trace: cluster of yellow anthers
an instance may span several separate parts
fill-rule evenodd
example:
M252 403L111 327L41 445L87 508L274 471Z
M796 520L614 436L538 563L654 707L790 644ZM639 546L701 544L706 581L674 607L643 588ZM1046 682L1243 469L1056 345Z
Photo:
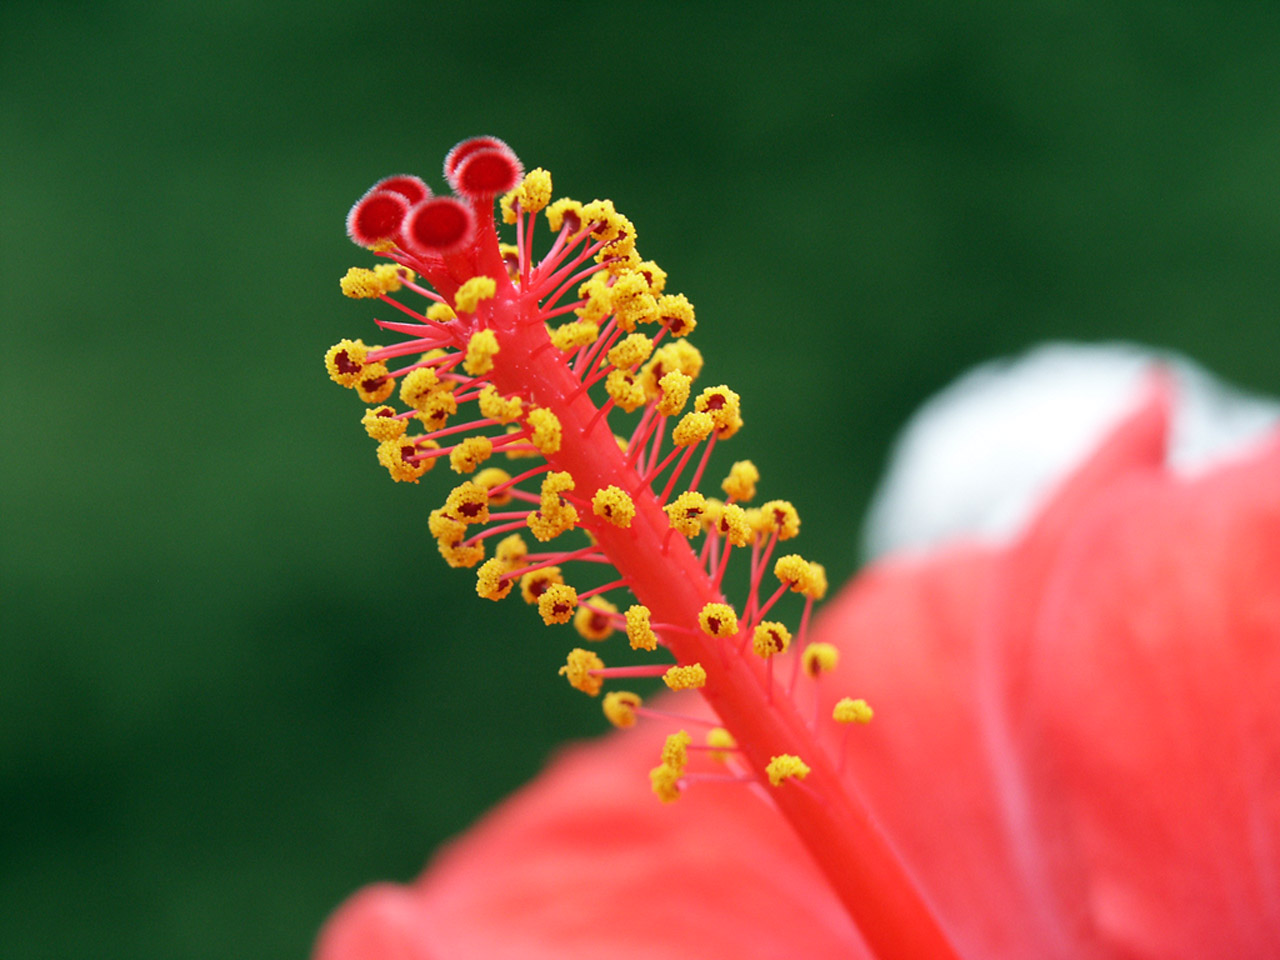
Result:
M437 197L416 177L398 176L379 182L355 205L347 221L352 239L392 262L370 268L352 268L340 283L348 297L378 299L405 316L378 325L409 338L388 347L342 339L324 357L330 376L369 404L361 421L393 479L415 483L442 458L464 479L430 515L428 527L448 565L477 569L477 594L496 602L517 591L548 625L571 623L583 640L598 644L620 630L635 651L669 650L676 663L608 668L591 648L575 647L560 671L573 687L595 696L611 678L660 676L672 690L700 689L719 717L696 748L686 730L671 735L650 780L658 797L669 802L696 779L758 780L776 786L810 777L812 763L834 766L815 743L816 716L796 722L800 687L817 703L816 679L835 668L836 649L804 639L812 605L828 590L824 568L793 553L774 559L776 546L798 535L801 521L792 503L776 499L751 508L760 474L748 459L732 464L716 498L699 490L713 448L743 427L739 395L723 384L692 390L703 368L702 354L685 338L695 330L694 308L683 295L666 292L667 273L637 252L634 226L607 201L552 200L550 175L540 168L525 175L513 153L498 140L480 138L458 145L446 160L445 173L457 196ZM671 715L645 706L636 693L614 690L603 698L605 716L620 728ZM618 578L579 592L564 573L572 564L610 563ZM720 588L734 556L747 566L748 595L738 608L727 602ZM788 591L804 598L797 631L768 616ZM872 714L864 702L844 699L833 708L834 723L868 722ZM540 262L532 254L537 214L544 213L552 235ZM586 533L581 545L532 551L526 536L546 545L577 530ZM609 419L615 408L640 415L626 435L616 435ZM729 769L689 773L690 748ZM517 243L500 243L493 214L495 197ZM605 595L624 589L635 598L623 609ZM761 585L770 565L778 586L762 598ZM426 304L411 307L390 295L413 294ZM791 666L775 681L775 661L785 657ZM478 414L453 423L469 402ZM695 466L687 488L677 489L691 462ZM523 470L510 464L526 457L539 461Z

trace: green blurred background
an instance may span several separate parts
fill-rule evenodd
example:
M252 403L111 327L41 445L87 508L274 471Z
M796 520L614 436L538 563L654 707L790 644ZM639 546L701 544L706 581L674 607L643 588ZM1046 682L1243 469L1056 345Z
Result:
M359 403L326 380L319 358L338 337L371 335L373 309L339 297L336 278L365 257L342 234L346 208L378 176L419 171L439 189L442 154L464 135L496 133L578 199L609 195L638 225L641 247L697 305L708 376L740 389L748 425L718 461L750 455L764 471L763 494L790 496L809 520L801 547L842 580L854 570L856 530L893 433L922 398L974 362L1049 338L1133 338L1183 350L1245 387L1280 393L1275 320L1280 296L1280 8L1273 4L954 3L812 4L786 14L747 4L537 5L480 2L440 12L408 2L7 2L0 17L0 313L5 340L0 593L0 939L6 959L301 957L327 911L362 882L414 876L431 850L536 771L558 742L602 729L598 708L554 677L570 635L550 636L518 602L477 601L470 574L445 568L426 535L425 518L449 484L436 474L417 487L391 484L358 425Z

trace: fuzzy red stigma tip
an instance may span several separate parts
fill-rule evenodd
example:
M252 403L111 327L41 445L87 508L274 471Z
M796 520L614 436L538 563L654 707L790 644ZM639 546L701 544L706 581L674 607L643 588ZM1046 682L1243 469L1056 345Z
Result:
M456 176L458 168L467 157L482 150L505 150L514 160L515 154L505 142L495 137L487 136L481 136L468 139L460 142L451 149L446 156L444 163L444 176L451 186L457 191L458 187Z
M384 178L375 183L369 192L381 191L396 193L403 197L412 205L433 196L432 191L423 180L418 177L410 175L397 175Z
M459 194L474 198L483 198L506 192L518 185L523 175L523 168L516 155L507 148L479 150L469 154L455 169L455 188Z
M456 251L470 240L474 233L475 220L470 208L455 198L439 197L426 200L411 208L404 220L403 230L405 241L414 251L429 254L442 254Z
M402 194L390 191L372 190L364 195L352 208L347 217L347 233L354 242L362 246L369 247L387 239L399 237L400 229L410 205Z

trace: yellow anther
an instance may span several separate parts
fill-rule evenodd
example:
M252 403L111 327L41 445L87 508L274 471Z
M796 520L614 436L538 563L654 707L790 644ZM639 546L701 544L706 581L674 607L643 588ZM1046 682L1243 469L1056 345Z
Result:
M434 466L436 460L430 459L416 461L410 460L422 450L414 443L418 438L405 437L383 441L379 444L377 450L378 461L388 470L393 479L399 482L410 482L417 483L419 478ZM439 446L428 441L422 446L431 447Z
M705 686L707 676L704 668L699 663L685 666L672 666L663 676L663 681L672 690L696 689Z
M816 575L813 565L797 554L791 554L779 558L775 564L774 569L775 576L783 583L788 584L793 592L809 595L815 587Z
M648 359L653 350L653 342L648 336L638 333L633 333L625 338L610 350L607 355L607 362L618 368L630 368Z
M766 774L771 784L776 787L781 786L786 780L794 778L801 780L805 779L811 770L798 756L787 754L772 757L766 768Z
M815 562L810 562L811 578L809 586L803 591L806 596L814 600L820 600L824 598L828 589L828 583L825 568L822 564Z
M546 474L542 481L540 491L541 506L543 510L549 512L569 506L563 498L562 494L573 491L576 485L571 474L566 471L553 471Z
M431 430L438 430L443 428L447 423L449 417L456 413L458 408L456 398L446 388L432 394L427 397L417 415L418 419Z
M520 578L520 587L522 597L527 604L536 604L544 592L551 586L564 583L560 568L552 566L527 573Z
M681 795L678 784L682 772L663 764L661 764L650 771L651 788L663 803L669 803L677 801Z
M633 411L646 403L648 398L642 385L634 374L625 369L613 369L606 378L606 391L618 407L629 413Z
M672 335L678 337L686 337L696 328L693 307L683 294L661 296L656 303L657 321L670 330Z
M688 748L692 741L691 735L683 729L667 736L661 754L661 762L682 774L688 762Z
M610 199L597 199L581 207L582 225L591 227L591 236L597 240L612 241L623 235L623 224L625 220L615 209Z
M626 632L632 649L652 651L658 647L658 639L651 625L651 611L645 606L637 604L629 607L625 614L626 622Z
M677 370L673 370L666 373L658 382L661 396L657 404L657 411L664 416L674 416L680 413L688 399L692 380L689 376Z
M795 508L789 501L781 500L772 500L763 504L760 509L765 532L770 533L776 532L779 540L787 540L798 535L800 527L800 519Z
M429 518L429 528L433 537L440 541L452 543L460 542L466 535L466 524L449 514L446 508L439 508L431 512Z
M564 324L551 333L551 340L556 349L566 352L570 352L592 343L598 338L599 328L597 323L584 320L576 320Z
M382 362L366 365L355 385L356 393L365 404L382 404L394 391L396 382Z
M501 423L509 423L518 420L523 414L523 400L518 396L513 396L506 398L501 397L495 387L491 384L486 384L482 389L478 397L478 404L481 414L485 417Z
M719 524L725 508L725 503L717 498L707 497L702 520L702 527L704 532L719 529Z
M482 542L464 546L462 542L450 544L439 540L438 545L439 551L449 565L456 568L471 568L484 559L484 547Z
M648 283L650 293L656 297L663 292L668 274L653 261L643 261L635 267L635 271L643 275Z
M751 460L742 460L733 464L727 477L722 481L721 488L733 500L743 502L751 500L756 495L756 486L760 477L759 472Z
M566 665L559 670L559 674L566 677L571 686L592 696L599 695L604 679L597 675L593 675L591 671L604 669L604 663L595 653L581 648L576 648L569 653Z
M493 489L506 483L511 479L510 474L500 468L491 467L483 470L476 474L474 482L489 494L489 503L494 506L501 506L510 503L513 499L510 488L496 495L492 493Z
M499 252L507 269L508 277L514 282L518 282L520 270L520 251L518 245L507 243L499 243Z
M637 721L636 710L642 706L642 698L636 694L626 691L617 691L606 694L602 705L605 716L616 728L629 728L635 725Z
M631 497L621 488L612 485L597 491L592 500L593 513L615 526L622 528L629 528L637 510Z
M707 413L713 419L719 439L726 439L734 435L744 424L740 414L740 399L738 394L724 385L704 389L695 402L695 408L698 412Z
M492 443L487 437L477 436L467 438L455 446L450 455L450 466L457 473L462 474L474 472L480 465L492 455L493 449Z
M724 638L734 636L738 631L738 623L736 614L730 605L722 603L708 603L701 610L698 617L699 625L704 632L711 636Z
M544 169L539 167L527 173L519 185L501 198L500 203L505 223L514 224L517 220L514 207L517 203L522 213L537 213L546 207L550 201L552 190L552 182L550 173Z
M582 204L569 198L562 198L546 207L545 214L552 230L559 232L562 228L566 217L571 218L570 230L578 230L582 223Z
M431 367L420 367L408 373L401 382L400 391L400 399L407 406L419 411L424 409L427 401L432 394L441 391L441 383L435 370Z
M751 529L754 536L761 536L767 533L769 528L766 522L766 518L760 508L743 508L745 519Z
M527 526L536 538L542 542L547 542L564 533L574 529L579 518L576 509L570 504L561 509L549 514L540 509L529 514L526 521Z
M490 518L488 492L474 481L466 481L453 488L447 498L443 509L449 516L458 520L465 524L487 524Z
M601 263L609 273L615 276L632 272L638 267L641 261L640 255L635 249L633 240L619 240L605 247L597 253L595 259L597 263Z
M442 302L433 303L426 311L425 315L428 320L440 323L446 323L456 319L456 312L447 304Z
M845 697L838 701L833 708L833 718L836 722L844 724L854 723L863 724L869 724L873 718L874 712L864 699L856 699Z
M573 617L577 604L577 592L573 587L563 583L553 583L546 588L538 599L538 608L543 620L547 625L568 623Z
M638 323L654 322L657 318L657 302L649 290L649 283L642 274L631 272L619 277L611 288L611 305L619 326L623 331L632 332Z
M527 565L528 546L519 534L512 534L502 539L495 549L495 558L503 564L504 572L511 573L520 569Z
M596 597L579 606L573 618L574 626L580 636L589 641L600 641L606 639L613 634L614 630L612 614L616 614L617 608L608 601Z
M385 294L384 287L373 270L352 266L340 280L340 287L343 295L352 299L375 298Z
M496 292L496 283L493 278L486 275L478 275L469 279L458 288L454 296L455 308L460 313L474 313L482 300L492 298Z
M562 428L559 420L551 410L544 408L538 408L529 412L526 419L526 423L531 431L530 442L545 456L553 455L560 449L562 437Z
M491 330L485 329L474 332L468 342L464 360L462 365L465 371L472 376L481 376L492 371L494 362L493 358L500 350L495 333Z
M731 544L737 547L743 547L749 545L755 537L755 533L748 519L746 510L736 504L725 504L722 509L716 525L717 532Z
M702 531L702 520L706 507L706 499L702 494L695 491L687 491L682 493L664 508L669 518L669 526L690 539Z
M817 678L822 674L831 672L836 669L839 659L839 651L833 644L822 642L815 642L806 646L802 654L802 666L806 674L812 678Z
M706 746L717 748L708 752L709 759L715 762L724 763L729 759L729 753L725 752L737 749L737 741L724 727L716 727L709 730L706 735Z
M766 659L786 651L791 641L791 635L786 626L781 623L772 621L762 621L754 630L752 644L753 651L759 656Z
M361 340L344 339L328 349L325 355L325 365L331 379L340 385L349 388L355 387L363 371L368 349Z
M577 292L579 299L586 301L574 310L575 315L582 321L590 323L599 323L612 311L612 289L608 282L608 275L606 271L598 271L580 285Z
M480 597L496 601L505 598L511 591L514 585L514 581L510 579L503 579L503 575L508 572L507 567L500 558L495 557L483 562L478 571L476 590Z
M673 443L677 446L691 446L701 442L707 438L715 428L714 421L710 415L700 412L691 412L684 415L672 433Z
M369 436L373 439L380 441L396 440L405 433L407 426L406 420L396 418L396 411L391 407L386 405L368 409L362 418L361 422Z

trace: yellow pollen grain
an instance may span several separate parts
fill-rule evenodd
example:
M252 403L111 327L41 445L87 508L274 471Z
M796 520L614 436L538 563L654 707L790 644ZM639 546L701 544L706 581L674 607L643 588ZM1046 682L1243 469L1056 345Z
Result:
M530 572L523 575L520 580L521 595L525 602L531 605L536 604L544 592L551 586L565 583L560 568L553 566Z
M516 421L523 415L523 400L518 396L513 396L506 398L501 397L495 387L491 384L486 384L478 396L478 404L481 414L485 417L504 424Z
M736 504L726 504L723 508L717 524L717 531L734 546L741 547L749 545L755 537L755 532L748 519L747 512Z
M456 319L456 312L447 304L442 302L433 303L426 311L425 315L428 320L439 323L446 323Z
M465 547L462 543L447 543L443 541L438 542L439 551L449 565L456 568L471 568L484 559L484 547L482 541Z
M771 500L760 506L765 532L772 533L776 532L780 541L790 539L798 535L800 528L800 519L795 507L789 501L781 500Z
M500 349L495 333L490 329L475 331L469 339L463 363L464 371L473 376L479 376L490 373L493 369L494 357Z
M663 681L671 690L699 689L705 685L707 677L705 669L698 663L685 666L672 666L663 676Z
M874 716L874 712L864 699L856 699L845 697L838 701L833 708L833 718L836 722L844 724L855 723L866 725L870 723Z
M781 583L789 584L792 592L807 594L814 586L815 573L812 565L797 554L790 554L777 559L774 568L775 575Z
M629 607L625 614L626 622L626 633L632 649L652 651L658 647L658 638L651 625L651 611L645 606L637 604Z
M415 410L422 411L433 394L442 390L442 386L436 371L431 367L420 367L409 372L401 381L400 392L401 402Z
M629 368L647 360L653 351L653 342L648 336L638 333L634 333L625 338L610 350L607 355L608 362L618 368Z
M731 751L737 748L737 741L724 727L714 727L707 732L705 740L708 747L717 748L709 751L708 756L713 762L724 763L729 759L730 754L724 751Z
M706 507L706 499L700 492L686 490L664 508L668 516L670 527L688 538L696 536L702 530L702 520Z
M452 542L462 540L466 535L466 524L450 515L446 507L431 511L428 525L432 536L438 540Z
M574 615L573 624L580 636L589 641L603 641L614 633L613 614L617 614L617 608L611 602L598 597L590 599L589 604L580 605Z
M605 695L602 706L604 714L611 724L619 728L629 728L634 726L637 722L636 710L642 706L642 698L634 693L626 691L615 691Z
M701 412L690 412L683 416L673 431L672 436L673 443L677 446L691 446L701 442L709 436L715 428L713 418L708 414Z
M354 385L357 394L365 404L380 404L384 401L394 392L396 381L389 374L387 367L381 361L366 366Z
M510 503L513 499L510 488L496 495L492 494L493 489L507 483L511 478L507 471L494 467L489 467L476 474L474 482L489 494L489 503L494 506L501 506Z
M591 671L604 669L604 663L595 653L581 648L576 648L568 654L566 665L560 668L559 674L566 677L571 686L592 696L598 696L603 685L603 678L597 675L593 675Z
M417 483L419 478L434 466L434 459L415 461L408 459L420 452L415 440L419 438L404 437L381 442L377 448L377 459L389 472L393 479L399 482L408 482Z
M667 273L658 266L656 262L650 260L639 263L634 270L644 276L649 286L649 292L656 297L663 292L667 278Z
M458 288L454 298L456 311L463 313L474 313L481 301L494 297L496 290L496 283L493 278L485 275L479 275L469 279Z
M628 333L634 331L638 323L654 322L657 318L657 302L649 290L648 282L643 275L631 271L619 277L611 288L611 306L618 323L619 328Z
M815 642L806 646L802 654L802 667L808 676L815 679L822 674L832 672L839 663L839 651L833 644L822 642Z
M657 384L662 394L657 404L657 411L664 416L675 416L679 414L688 400L692 379L685 374L677 370L672 370L663 375Z
M646 403L648 398L642 385L635 375L626 369L613 369L606 378L606 391L617 406L626 412L630 413Z
M810 767L797 756L788 754L782 754L771 758L765 772L771 784L775 787L779 787L787 780L794 778L804 780L810 772Z
M739 395L724 384L704 389L695 401L695 410L709 415L712 419L719 438L726 439L734 435L743 425Z
M722 482L721 487L727 496L736 501L743 502L753 499L756 494L756 486L760 478L759 472L751 460L741 460L733 464L728 475Z
M612 291L605 271L599 271L578 287L578 297L585 302L574 310L575 315L583 322L597 324L610 314L612 307Z
M361 420L366 432L372 439L380 441L394 440L400 437L406 432L407 422L396 417L394 408L386 405L368 409Z
M683 729L667 736L661 754L662 763L682 773L687 765L688 761L688 748L692 741L691 735Z
M663 803L671 803L677 801L681 795L678 785L681 776L681 772L665 764L661 764L650 771L651 788Z
M753 634L752 647L754 652L759 656L766 659L785 652L788 648L791 640L791 634L783 623L772 621L762 621L756 628Z
M675 337L685 337L692 333L696 326L693 306L683 294L661 296L656 302L657 321L667 328Z
M527 562L528 546L522 537L518 534L511 534L500 541L495 549L495 558L503 564L505 573L512 573L526 566Z
M375 298L384 294L384 287L373 270L352 266L340 280L340 290L345 297L356 299Z
M547 626L568 623L573 617L577 604L577 592L573 587L563 583L553 583L548 586L538 598L538 610L544 622Z
M707 603L699 613L698 620L700 628L708 635L722 638L734 636L738 631L738 623L735 611L729 605L722 603Z
M472 481L466 481L453 488L447 498L444 508L448 515L465 524L487 524L489 520L489 500L487 490Z
M551 342L557 349L567 353L592 343L597 339L599 332L599 327L597 323L584 320L576 320L564 324L551 333Z
M503 579L503 574L508 573L506 564L497 556L484 562L480 567L477 573L477 582L476 586L477 594L482 598L496 601L505 598L511 591L514 585L514 581L510 579Z
M545 214L552 230L558 232L563 228L566 215L582 223L582 212L583 206L580 202L567 198L562 198L546 207Z
M354 388L363 371L368 349L361 340L344 339L328 349L325 355L326 370L333 381L344 387Z
M637 510L632 499L622 488L612 485L597 491L592 500L593 514L602 518L612 525L625 529L630 527Z
M435 430L441 429L447 424L448 418L457 412L457 402L452 393L445 389L431 394L424 402L423 406L417 414L417 419L430 429Z
M562 439L562 428L559 420L551 410L544 408L536 408L527 415L526 422L531 432L530 442L545 456L550 456L559 451Z

